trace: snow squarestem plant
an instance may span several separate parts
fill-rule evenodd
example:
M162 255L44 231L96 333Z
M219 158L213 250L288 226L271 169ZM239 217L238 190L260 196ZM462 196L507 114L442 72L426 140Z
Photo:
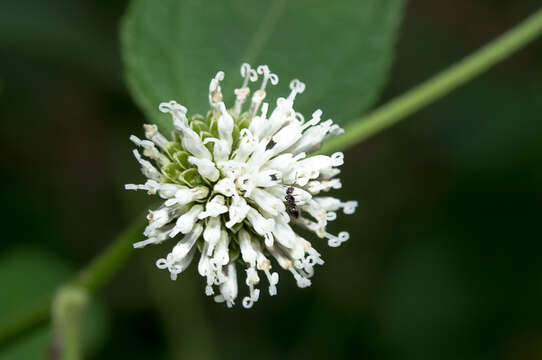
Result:
M259 298L263 280L267 280L269 296L276 295L279 278L275 265L291 273L299 288L309 287L316 265L323 265L324 261L311 242L300 236L294 229L301 228L313 233L315 238L326 239L329 246L338 247L350 237L344 230L335 236L326 230L327 223L337 218L337 213L354 214L357 201L344 202L326 194L329 190L342 188L338 167L344 163L342 151L327 155L312 155L326 139L341 134L344 130L331 120L321 121L322 110L315 110L309 120L294 110L294 102L297 95L305 91L305 84L295 78L290 82L290 95L278 98L273 110L266 101L266 86L278 84L278 78L265 64L253 69L247 62L241 66L242 86L235 90L236 100L230 109L226 108L221 89L224 72L219 71L210 83L208 96L210 109L206 117L200 115L186 116L187 108L174 101L162 102L158 110L170 114L175 129L171 141L160 133L156 125L144 125L146 141L133 135L129 138L137 147L133 152L147 180L144 184L126 184L126 190L143 190L164 200L158 209L150 210L144 234L147 238L132 245L137 248L164 243L170 239L180 239L166 257L157 260L156 267L169 271L173 281L196 260L198 272L206 280L205 294L230 307L236 304L239 292L238 269L245 269L249 295L242 298L242 306L249 309ZM253 94L249 106L244 106L251 92L249 83L262 82Z
M363 117L352 122L345 130L344 134L329 140L319 152L325 154L350 147L398 122L438 99L487 70L492 66L506 58L532 41L542 32L542 8L515 27L467 57L432 78ZM130 226L101 254L75 277L70 283L62 285L61 288L75 287L89 294L96 292L112 277L133 252L132 243L142 240L141 236L144 226L142 218ZM51 312L54 296L50 297L21 316L0 327L0 349L19 338L45 324L55 315ZM63 312L56 305L55 313ZM78 344L64 345L68 348ZM57 299L54 304L63 303ZM68 339L59 339L67 341L77 341Z

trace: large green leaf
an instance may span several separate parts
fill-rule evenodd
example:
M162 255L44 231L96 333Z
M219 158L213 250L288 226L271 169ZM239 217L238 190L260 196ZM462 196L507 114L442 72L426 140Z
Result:
M280 78L279 85L268 92L271 97L289 93L288 82L297 77L307 84L307 91L296 99L296 109L306 114L320 107L325 115L344 125L371 105L382 88L391 62L396 35L402 12L403 0L356 0L330 1L326 0L266 1L232 0L134 0L124 18L121 34L124 60L129 88L149 119L165 129L170 128L170 119L157 111L160 101L175 100L186 106L191 114L207 112L207 95L209 80L219 69L227 72L223 87L227 100L232 100L231 91L240 85L239 68L242 62L251 62L253 66L262 63L267 64Z

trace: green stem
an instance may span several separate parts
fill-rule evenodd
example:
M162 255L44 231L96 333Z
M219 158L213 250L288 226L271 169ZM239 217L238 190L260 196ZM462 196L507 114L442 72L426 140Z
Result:
M88 302L88 291L80 286L76 286L70 285L59 289L53 301L52 308L54 335L54 344L59 352L59 359L64 360L78 360L82 359L81 325Z
M75 281L80 286L92 293L99 289L104 283L108 281L133 253L133 248L132 244L138 239L142 238L142 233L145 226L144 220L138 217L137 221L124 231L109 247L109 248L96 258L93 262L80 272Z
M126 261L132 253L132 244L140 238L144 227L144 221L138 218L136 222L129 227L101 254L88 266L81 271L76 278L69 283L68 286L78 286L86 291L90 294L98 290ZM0 327L0 349L6 346L19 338L26 333L48 323L51 316L51 309L53 301L53 294L20 317L16 318Z
M542 32L542 8L514 28L458 63L408 92L376 110L347 127L344 135L329 140L320 152L327 153L346 148L367 138L383 130L448 93L507 57L527 44ZM141 236L143 228L143 221L138 221L117 238L112 245L93 262L79 274L74 283L91 293L99 289L120 267L132 253L131 248L132 243ZM27 332L49 322L52 297L45 301L22 316L0 328L0 347L4 346Z
M347 126L343 135L327 140L320 153L330 153L334 151L345 149L387 128L447 94L509 56L526 45L542 32L542 8L518 25L451 67L393 100Z
M30 332L39 328L47 323L49 319L49 314L52 302L51 297L41 302L33 308L23 314L19 317L12 320L3 325L0 329L0 349L17 340Z

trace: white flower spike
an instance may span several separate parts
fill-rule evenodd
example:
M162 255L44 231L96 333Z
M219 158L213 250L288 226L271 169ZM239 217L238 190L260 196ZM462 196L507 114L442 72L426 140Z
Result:
M146 141L132 135L130 139L141 149L133 152L148 180L143 184L126 184L126 190L144 190L165 200L160 208L149 212L149 223L143 234L148 238L133 245L138 248L176 238L178 242L167 256L155 262L158 268L168 270L172 281L189 266L199 251L198 273L205 278L205 294L231 307L236 303L238 294L238 265L242 268L239 277L248 286L248 294L239 301L245 308L251 308L260 297L258 286L267 287L270 295L276 295L280 275L272 270L272 260L291 275L300 288L310 286L315 266L325 263L310 243L296 233L294 225L313 232L331 247L338 247L350 237L344 230L336 236L326 231L327 223L336 219L339 209L345 214L354 214L357 201L344 202L334 197L317 195L343 186L337 176L344 161L343 153L310 156L311 152L318 150L325 139L344 132L332 119L321 122L322 110L315 110L308 122L293 107L296 96L304 92L305 84L295 78L290 84L290 95L276 100L276 107L271 110L268 103L262 103L266 96L265 86L278 84L278 77L265 64L254 68L244 63L241 67L242 86L235 90L236 99L232 108L226 109L219 83L225 79L222 70L211 80L209 88L210 110L206 117L199 115L187 117L187 109L174 101L161 103L158 110L171 115L175 130L171 141L162 135L155 125L144 125ZM257 81L260 75L261 83L253 94L248 109L242 110L250 92L249 83Z

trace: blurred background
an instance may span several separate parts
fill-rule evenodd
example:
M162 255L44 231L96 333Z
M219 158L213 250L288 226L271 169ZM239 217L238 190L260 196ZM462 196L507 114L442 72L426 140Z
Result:
M85 324L85 354L90 359L164 359L339 359L542 359L542 67L542 38L474 81L394 127L346 152L341 198L359 200L360 208L356 216L340 217L332 226L333 231L348 230L352 238L337 250L319 246L327 264L316 272L312 287L302 290L284 276L277 297L264 296L252 310L228 309L203 295L204 285L193 266L174 283L153 264L167 250L160 246L137 252L93 300ZM4 0L0 6L0 120L2 249L0 253L0 322L26 310L103 250L134 218L153 203L149 197L124 191L122 185L143 179L130 152L129 134L138 133L144 118L124 86L117 27L128 1ZM390 79L378 101L383 104L512 27L541 5L537 0L418 0L407 2ZM51 337L49 329L42 329L0 352L0 359L30 359L46 357Z

